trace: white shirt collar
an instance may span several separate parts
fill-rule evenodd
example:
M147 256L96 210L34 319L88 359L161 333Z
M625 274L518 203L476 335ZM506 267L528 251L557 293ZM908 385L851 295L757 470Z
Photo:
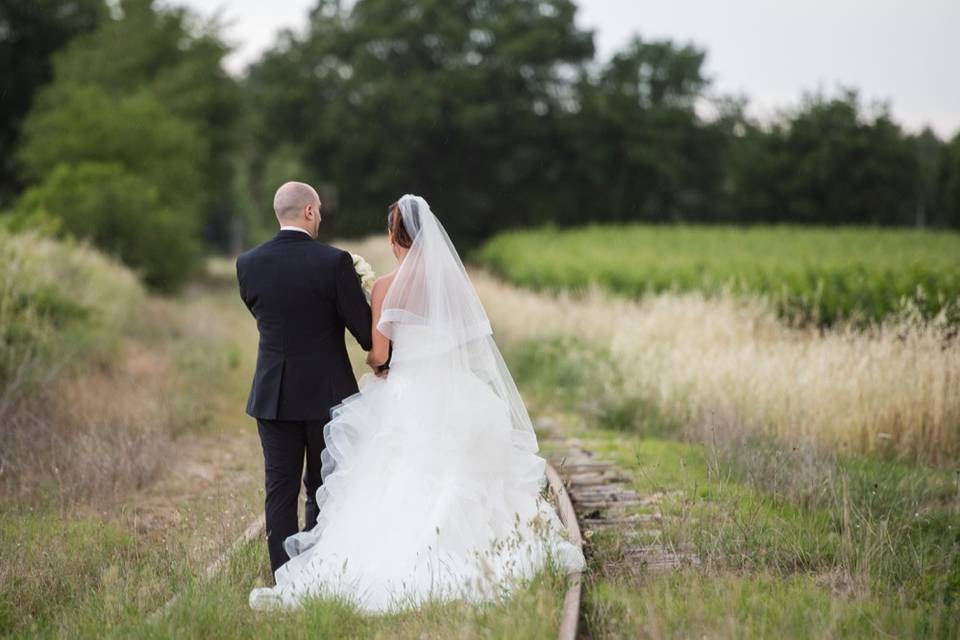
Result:
M288 231L292 230L295 231L299 231L311 237L313 237L309 232L302 228L295 226L281 226L279 231Z

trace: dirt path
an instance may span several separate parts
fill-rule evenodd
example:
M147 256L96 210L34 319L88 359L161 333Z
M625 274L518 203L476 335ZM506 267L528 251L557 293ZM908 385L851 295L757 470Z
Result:
M174 360L178 369L167 403L173 405L184 426L174 425L174 434L167 447L160 477L124 501L124 513L138 535L154 543L167 541L185 552L191 565L199 570L220 554L262 511L263 480L262 457L255 422L244 413L245 398L256 350L256 327L232 289L232 271L223 277L216 268L211 276L189 289L179 301L159 301L155 311L167 333L150 341L151 348Z
M174 451L169 467L161 480L132 499L129 513L138 534L148 539L163 539L175 535L193 562L202 564L217 556L222 549L239 535L262 509L261 487L262 483L262 461L255 430L248 433L228 432L200 436L190 435L179 438L174 444Z

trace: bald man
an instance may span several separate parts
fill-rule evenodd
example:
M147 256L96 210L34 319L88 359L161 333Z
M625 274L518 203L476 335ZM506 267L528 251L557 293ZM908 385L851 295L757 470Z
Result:
M281 229L274 238L237 258L237 274L241 298L255 318L260 335L258 357L246 412L257 420L264 458L266 495L265 504L268 549L273 572L289 559L283 542L299 530L297 506L301 477L306 490L305 531L314 528L318 513L316 493L321 484L321 455L324 449L323 428L330 418L330 410L358 390L344 342L346 328L367 352L371 347L371 312L348 252L315 241L321 220L321 203L316 190L304 183L288 182L276 191L273 208Z

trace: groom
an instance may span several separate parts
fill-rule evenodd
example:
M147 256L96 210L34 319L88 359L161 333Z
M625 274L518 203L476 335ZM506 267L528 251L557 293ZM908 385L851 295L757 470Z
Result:
M306 491L304 531L315 527L318 511L315 494L321 483L321 454L324 448L323 426L330 420L330 409L358 390L344 342L344 328L348 329L365 351L371 349L371 312L354 269L351 254L315 241L321 219L321 203L316 191L305 183L289 182L277 189L273 207L281 229L274 238L238 257L237 274L241 298L256 319L260 337L257 363L246 411L257 420L265 464L265 509L267 537L271 568L274 572L289 559L282 545L285 539L299 530L297 508L301 474Z

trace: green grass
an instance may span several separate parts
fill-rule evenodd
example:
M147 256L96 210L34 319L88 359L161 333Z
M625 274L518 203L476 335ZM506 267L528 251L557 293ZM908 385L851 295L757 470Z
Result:
M262 585L268 570L263 540L252 540L231 555L225 567L210 580L197 578L197 570L184 559L183 549L140 541L119 526L87 519L63 523L45 515L33 518L25 517L0 525L0 548L10 548L10 542L32 539L35 545L22 549L15 563L20 572L0 585L0 634L26 638L251 638L420 638L424 637L493 638L555 638L566 582L564 577L548 570L542 573L506 601L473 607L460 603L435 603L414 611L386 616L366 616L349 603L332 599L316 600L295 611L257 612L249 608L247 598L252 587ZM170 607L153 616L174 593L176 598Z
M894 464L860 459L844 461L839 469L847 487L846 513L841 500L806 509L765 492L762 483L743 477L733 462L722 460L714 467L709 448L700 444L640 438L629 433L592 430L579 434L587 446L629 471L642 496L658 491L667 495L657 509L664 515L662 542L672 547L693 549L703 564L677 573L647 577L638 585L601 573L593 573L594 588L588 589L587 613L601 629L627 626L650 633L654 628L669 636L699 635L715 625L728 628L729 637L763 635L778 627L786 637L873 637L877 634L948 637L960 630L960 540L958 536L957 495L950 495L952 480L947 472L896 469ZM610 552L601 545L593 560L595 571ZM609 620L610 611L621 613L622 620Z
M506 345L505 356L526 396L541 410L572 416L578 426L573 433L590 450L628 470L640 495L664 494L659 506L638 508L639 512L663 514L659 541L669 547L693 551L703 564L663 575L644 574L639 580L611 569L623 561L617 554L626 540L591 537L591 568L585 602L585 619L594 637L765 637L777 632L789 638L905 636L952 637L960 622L960 478L954 471L859 456L839 457L724 427L703 441L676 415L643 398L631 398L610 381L611 355L573 338ZM641 531L631 542L651 542Z
M596 638L686 638L699 637L722 638L788 638L881 637L885 634L906 637L923 635L925 629L921 613L900 607L890 608L885 601L874 599L849 599L834 597L811 576L795 575L785 577L761 574L749 575L724 574L714 575L692 570L649 577L640 590L620 582L603 581L594 585L585 602L585 615Z
M0 523L0 557L4 564L4 578L0 587L0 632L15 637L97 637L130 617L138 617L160 605L178 579L182 580L187 567L183 551L172 545L153 544L141 540L119 522L88 516L65 519L54 513L32 513L25 510L17 513L7 513Z
M683 427L678 417L663 409L650 399L624 391L625 375L615 364L613 355L607 350L573 338L560 336L548 339L535 340L509 345L505 352L513 376L522 385L527 401L535 404L541 401L549 405L559 405L609 429L619 429L652 436L675 434Z
M944 310L952 323L960 322L960 233L866 228L804 228L787 226L729 227L631 225L627 226L593 226L564 230L550 228L502 233L489 241L473 256L476 260L512 282L535 289L578 290L595 284L626 296L637 297L652 293L700 291L711 295L727 291L766 298L781 316L793 322L828 325L842 319L873 322L910 307L929 319Z
M233 555L226 569L210 581L194 581L183 587L173 607L157 620L133 620L116 630L120 637L155 638L187 637L192 638L358 638L555 638L566 579L552 572L544 572L506 601L482 606L469 606L461 603L429 604L415 611L383 616L365 615L349 603L333 599L315 600L294 611L257 612L250 609L247 603L250 588L263 584L263 577L267 571L262 541L258 540L246 545Z

